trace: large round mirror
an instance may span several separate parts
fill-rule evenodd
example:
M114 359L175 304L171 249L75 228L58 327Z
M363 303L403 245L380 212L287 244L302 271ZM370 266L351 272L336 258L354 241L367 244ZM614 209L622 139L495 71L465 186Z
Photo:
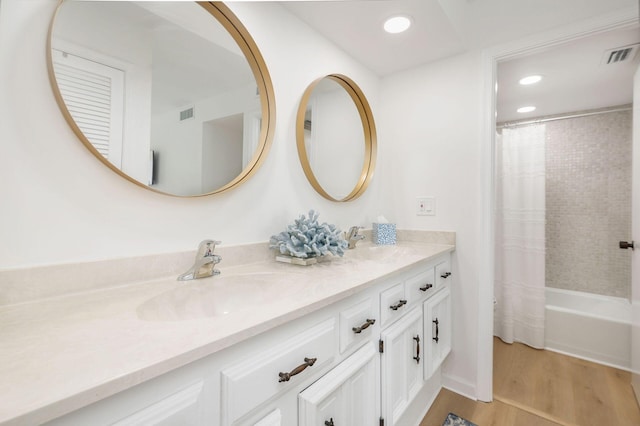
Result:
M178 196L199 196L222 192L242 183L254 173L265 158L273 137L275 121L274 94L268 71L255 43L235 15L221 2L201 2L132 1L104 2L64 0L59 6L51 25L48 52L49 72L55 96L66 119L85 146L109 168L134 183L157 192Z
M346 76L334 74L316 80L306 89L298 109L296 131L298 153L305 175L315 190L325 198L334 201L349 201L355 199L364 193L373 175L376 156L376 132L372 112L364 95L359 87Z

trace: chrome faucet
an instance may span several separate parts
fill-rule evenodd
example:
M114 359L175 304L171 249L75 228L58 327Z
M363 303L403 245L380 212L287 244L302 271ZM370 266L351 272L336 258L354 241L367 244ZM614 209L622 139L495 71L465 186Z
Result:
M364 240L365 236L361 234L358 233L360 229L364 228L362 227L356 226L352 226L349 230L347 234L348 247L349 249L353 249L355 248L358 241L363 240Z
M217 244L221 244L221 241L207 240L203 240L199 245L194 264L188 271L180 275L177 279L180 281L185 281L208 277L220 274L220 271L213 267L222 260L221 256L214 254L214 251Z

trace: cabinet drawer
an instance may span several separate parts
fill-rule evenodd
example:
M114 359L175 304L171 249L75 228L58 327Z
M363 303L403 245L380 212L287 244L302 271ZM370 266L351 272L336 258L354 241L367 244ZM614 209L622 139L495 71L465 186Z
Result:
M435 291L436 288L435 283L435 268L432 267L422 272L409 278L405 282L405 295L408 301L409 307L422 301L426 298L431 296Z
M282 418L280 410L276 409L258 421L254 423L254 426L280 426L282 423Z
M407 301L405 298L404 286L402 282L400 282L385 290L380 293L380 326L383 327L403 315L407 307Z
M315 373L331 363L337 351L336 324L335 319L331 318L281 343L261 351L252 357L222 371L222 425L231 425L250 411L279 393L283 392L315 375Z
M436 288L440 288L451 280L451 268L450 257L447 255L446 259L436 265L435 270L435 280Z
M340 312L340 323L339 327L340 341L340 352L343 352L355 345L359 345L371 339L372 331L379 315L375 315L373 301L372 297L359 302L345 309Z

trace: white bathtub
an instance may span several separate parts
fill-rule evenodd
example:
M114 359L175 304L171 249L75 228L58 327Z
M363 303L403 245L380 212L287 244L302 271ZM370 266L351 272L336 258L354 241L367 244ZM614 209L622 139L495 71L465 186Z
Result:
M631 361L631 304L627 299L552 288L546 288L546 303L545 348L554 351L630 371Z

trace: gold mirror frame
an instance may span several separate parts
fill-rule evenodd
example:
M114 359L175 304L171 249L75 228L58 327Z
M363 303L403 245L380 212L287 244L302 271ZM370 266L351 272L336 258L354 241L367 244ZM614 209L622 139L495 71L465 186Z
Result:
M376 161L377 145L377 139L375 125L372 111L364 94L354 81L342 74L330 74L314 81L308 86L303 95L298 108L296 124L296 135L298 156L307 179L316 191L325 198L331 201L344 202L353 200L361 196L367 188L373 176ZM324 79L329 79L339 84L349 95L357 108L363 128L365 145L363 166L359 177L352 191L342 199L336 199L327 192L318 181L312 169L306 148L304 131L306 110L312 93L315 87Z
M47 42L47 62L49 79L58 105L67 122L76 135L89 151L105 165L120 176L137 185L153 192L176 197L188 198L201 197L224 192L240 185L248 180L259 168L265 160L272 144L275 131L275 96L271 79L265 62L256 44L246 28L230 9L223 2L196 2L216 19L227 31L238 45L247 60L255 78L261 102L262 121L258 146L247 166L232 181L213 191L201 194L187 195L172 194L155 189L131 177L115 166L99 153L82 132L71 115L64 101L54 74L52 51L52 36L55 19L65 0L60 0L50 24Z

